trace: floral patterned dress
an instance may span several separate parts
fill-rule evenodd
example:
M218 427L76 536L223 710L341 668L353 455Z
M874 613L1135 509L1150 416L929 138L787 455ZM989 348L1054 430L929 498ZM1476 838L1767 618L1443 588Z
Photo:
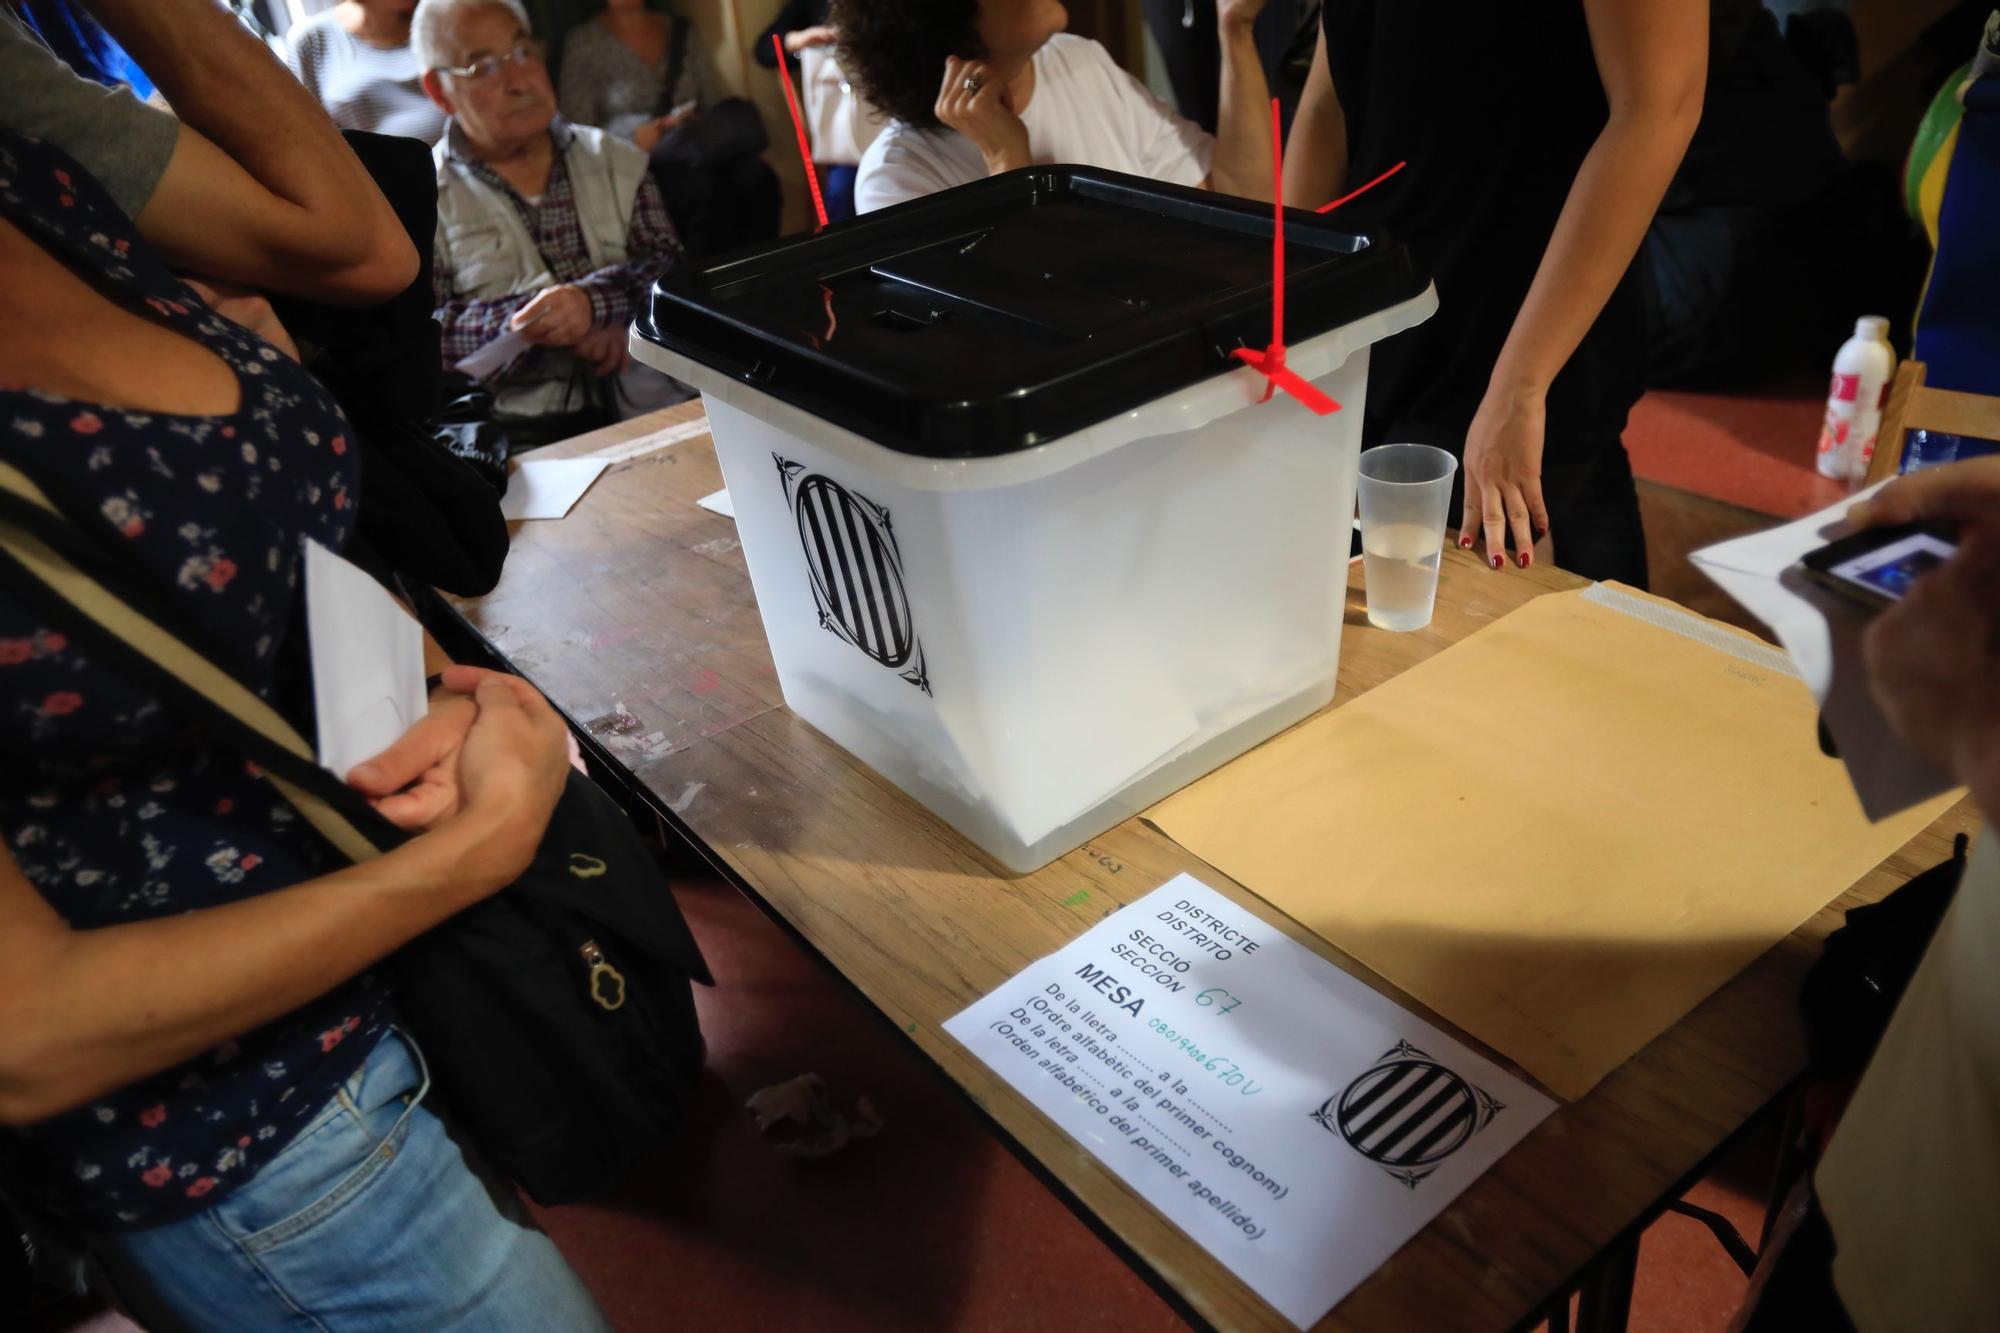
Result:
M33 477L73 522L176 605L208 654L310 733L297 613L301 537L341 550L353 529L358 459L337 406L310 374L261 339L212 312L153 255L94 179L56 149L0 132L0 214L104 293L222 357L241 386L238 410L213 417L132 411L68 400L0 380L0 455ZM80 649L64 620L41 615L0 577L0 837L33 886L72 928L83 931L196 911L268 893L339 867L340 859L253 769L159 699ZM24 1203L91 1228L164 1224L212 1205L271 1158L362 1064L387 1024L384 991L366 974L291 1013L194 1059L18 1133L0 1132L0 1188ZM204 967L199 950L171 965Z

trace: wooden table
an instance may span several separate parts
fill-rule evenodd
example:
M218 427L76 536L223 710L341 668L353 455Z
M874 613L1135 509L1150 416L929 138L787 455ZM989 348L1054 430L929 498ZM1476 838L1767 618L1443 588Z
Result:
M544 691L643 799L735 884L762 903L897 1025L1127 1258L1197 1319L1225 1329L1288 1329L1281 1317L941 1030L944 1021L1027 965L1183 870L1195 874L1266 922L1452 1032L1456 1029L1149 827L1134 819L1034 874L1015 877L784 708L732 523L695 505L723 484L712 448L704 434L614 465L564 521L519 525L504 580L490 596L457 605L465 622ZM1804 1064L1794 999L1801 976L1845 908L1876 898L1948 854L1950 835L1975 823L1964 803L1599 1085L1549 1118L1321 1323L1326 1330L1505 1329L1531 1322L1580 1285L1619 1321L1640 1229L1687 1187L1728 1140L1788 1090ZM1342 649L1337 707L1537 595L1580 585L1554 568L1494 574L1453 548L1447 551L1433 625L1422 633L1386 634L1365 624L1356 570ZM702 417L693 403L556 446L536 457L579 456Z

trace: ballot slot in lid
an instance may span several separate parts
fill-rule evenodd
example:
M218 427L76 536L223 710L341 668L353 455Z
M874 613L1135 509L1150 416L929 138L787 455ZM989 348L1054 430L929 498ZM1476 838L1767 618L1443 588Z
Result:
M675 275L655 289L640 337L750 383L791 404L903 453L940 458L993 456L1052 440L1235 367L1231 351L1269 342L1272 221L1268 206L1082 167L1017 172L865 216L817 235L723 260L701 272ZM1287 224L1287 324L1294 343L1419 294L1426 285L1401 246L1300 215Z

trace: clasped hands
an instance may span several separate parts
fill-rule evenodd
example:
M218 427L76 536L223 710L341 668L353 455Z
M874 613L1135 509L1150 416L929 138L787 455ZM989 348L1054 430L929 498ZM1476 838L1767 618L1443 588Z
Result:
M386 820L402 830L420 832L438 828L477 806L497 806L503 814L524 815L545 796L550 809L567 775L569 757L567 728L542 695L523 679L505 673L453 665L444 671L427 713L386 750L352 769L345 779Z

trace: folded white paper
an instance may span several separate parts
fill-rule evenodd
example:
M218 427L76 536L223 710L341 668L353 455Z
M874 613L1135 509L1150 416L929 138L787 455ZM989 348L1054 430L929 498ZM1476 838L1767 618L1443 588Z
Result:
M373 578L314 540L304 540L306 616L320 764L343 780L352 768L386 749L427 712L422 633L419 623Z
M1311 1326L1552 1111L1553 1101L1185 874L1105 919L946 1023L952 1035L1295 1325Z
M608 465L604 460L592 458L521 462L510 475L507 492L502 501L503 516L509 521L563 518Z
M699 507L732 519L736 517L731 498L728 491L724 489L698 499L697 503Z
M1702 572L1769 627L1791 654L1803 678L1821 705L1823 719L1869 819L1879 821L1953 788L1950 779L1909 749L1893 731L1869 692L1860 642L1872 616L1864 609L1808 580L1797 566L1804 555L1849 531L1845 516L1850 505L1874 493L1879 486L1854 495L1802 520L1698 550L1689 557Z
M483 381L504 369L532 346L519 332L509 329L455 363L454 369L475 379Z

